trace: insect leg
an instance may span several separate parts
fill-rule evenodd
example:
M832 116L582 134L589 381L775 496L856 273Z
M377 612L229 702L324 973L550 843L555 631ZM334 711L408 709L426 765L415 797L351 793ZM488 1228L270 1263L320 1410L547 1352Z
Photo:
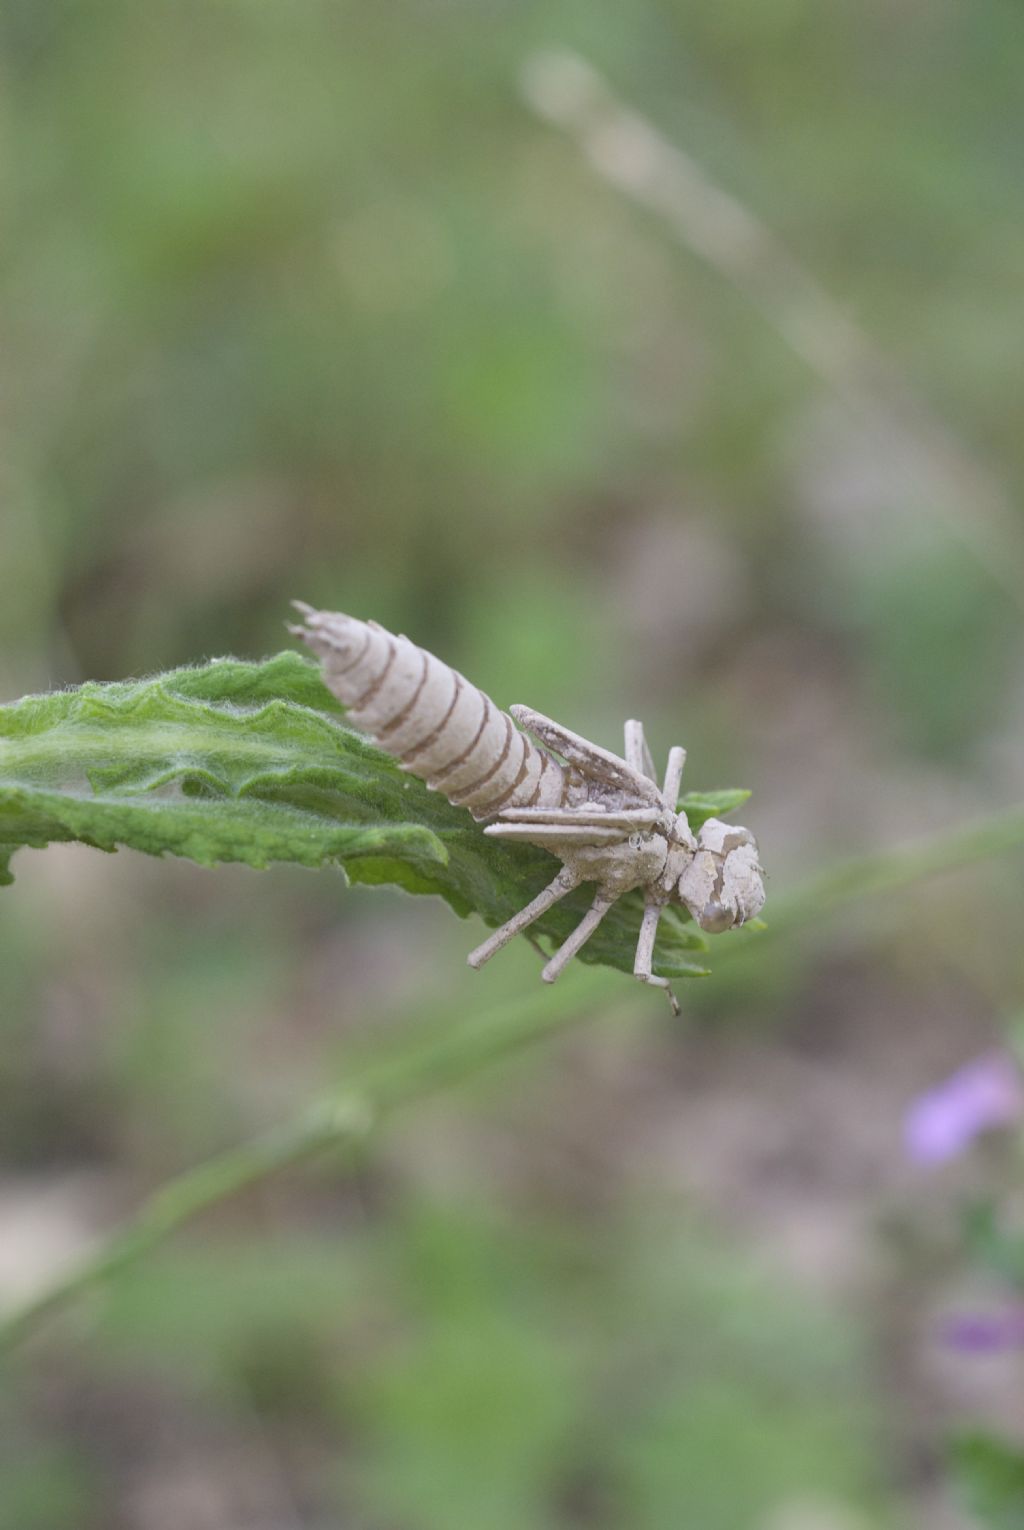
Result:
M664 782L663 795L669 807L674 811L678 799L681 780L686 758L686 750L680 746L674 746L669 753L668 762Z
M674 1013L677 1017L680 1012L678 1003L667 979L653 975L652 969L653 958L657 928L664 905L657 902L651 902L646 905L640 930L634 965L634 976L647 984L664 988Z
M626 808L612 811L589 805L575 808L505 808L500 815L499 823L554 825L573 826L582 822L625 828L627 832L657 823L663 814L655 807ZM485 828L484 833L490 833L492 828Z
M541 974L542 980L549 983L554 981L590 937L608 910L616 900L602 893L598 892L588 912L574 931L546 964Z
M470 953L467 960L469 966L478 969L509 942L517 934L526 928L577 885L579 880L564 866L557 877L532 901L490 935L488 939Z
M575 822L559 825L497 822L485 828L484 833L490 837L510 841L518 840L538 845L543 848L556 847L560 844L599 846L617 844L628 838L630 827L622 828L599 823L578 813Z
M652 780L656 780L652 756L646 742L642 721L631 719L624 724L625 746L625 759L630 768Z

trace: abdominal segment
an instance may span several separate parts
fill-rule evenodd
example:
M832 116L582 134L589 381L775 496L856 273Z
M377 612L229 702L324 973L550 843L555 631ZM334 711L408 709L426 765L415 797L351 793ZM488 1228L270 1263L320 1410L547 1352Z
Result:
M322 658L324 683L347 708L348 719L409 770L457 805L466 807L476 819L488 818L508 807L558 807L565 801L567 782L561 763L517 728L512 719L459 673L406 638L339 613L319 612L300 604L304 622L293 630Z

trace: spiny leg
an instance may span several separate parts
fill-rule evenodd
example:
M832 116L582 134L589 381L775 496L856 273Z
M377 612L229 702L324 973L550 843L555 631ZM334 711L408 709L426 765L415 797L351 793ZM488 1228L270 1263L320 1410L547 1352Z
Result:
M616 900L602 893L598 892L588 912L574 931L552 957L542 971L541 975L543 982L553 982L590 937L608 910Z
M678 800L682 774L686 759L686 750L680 746L674 746L670 749L662 794L674 812Z
M667 979L654 975L652 969L654 951L657 929L664 905L657 902L650 902L646 904L637 945L634 966L634 976L647 984L663 988L667 995L674 1014L678 1016L680 1012L679 1004Z
M630 768L653 781L655 777L653 760L646 742L644 730L642 722L635 719L626 720L624 728L625 742L625 759Z
M479 968L519 933L525 929L577 885L579 880L564 866L557 877L533 900L499 928L467 957L468 965L475 969Z

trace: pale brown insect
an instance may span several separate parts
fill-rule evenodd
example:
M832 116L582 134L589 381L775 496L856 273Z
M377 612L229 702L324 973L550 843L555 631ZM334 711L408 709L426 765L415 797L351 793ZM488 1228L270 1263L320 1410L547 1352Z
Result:
M677 803L686 751L673 747L660 789L640 721L625 723L624 758L614 755L525 706L513 706L509 716L455 670L408 640L377 625L295 602L304 620L290 629L322 659L324 682L346 707L349 719L430 786L486 824L485 835L537 845L558 857L564 866L546 889L469 954L468 963L476 969L580 883L595 883L596 893L588 914L543 968L542 979L551 983L581 948L614 902L627 891L643 888L645 905L633 970L639 980L665 988L676 1007L667 981L651 972L658 921L667 903L683 905L703 929L717 934L759 914L765 897L756 844L749 830L711 818L695 837Z

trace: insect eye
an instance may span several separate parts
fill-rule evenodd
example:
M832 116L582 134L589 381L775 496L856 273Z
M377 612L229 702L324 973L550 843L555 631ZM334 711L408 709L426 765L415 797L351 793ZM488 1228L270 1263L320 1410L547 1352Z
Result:
M698 921L702 929L709 933L716 934L721 933L732 928L736 922L735 913L713 899L704 905Z
M634 833L629 836L628 844L630 848L634 850L639 850L643 842L642 837L639 833Z

